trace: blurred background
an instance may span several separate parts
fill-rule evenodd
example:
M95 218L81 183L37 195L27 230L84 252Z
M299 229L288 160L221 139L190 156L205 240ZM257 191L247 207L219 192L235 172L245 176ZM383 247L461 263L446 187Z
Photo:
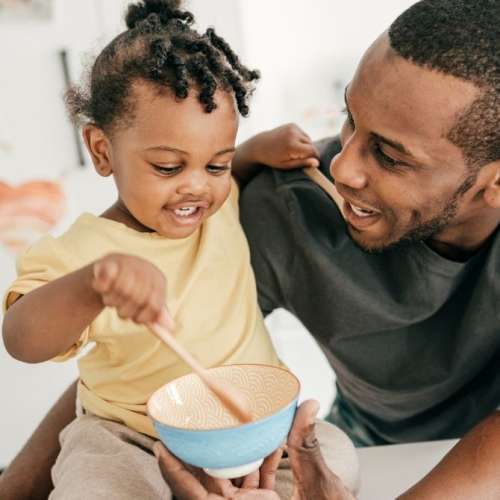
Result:
M99 214L115 200L113 181L96 176L66 115L61 97L68 79L77 81L86 63L123 28L122 15L129 0L0 0L0 287L3 293L15 276L15 259L22 249L48 231L59 235L83 210ZM195 14L200 30L212 25L225 37L247 65L261 70L262 78L252 102L251 116L241 121L239 142L255 133L291 121L296 122L315 139L335 134L340 128L344 89L365 49L414 0L386 0L379 2L364 0L311 0L188 0L185 5ZM0 385L3 403L0 418L0 468L10 461L55 399L76 376L76 363L29 365L12 360L0 345ZM281 358L299 375L303 385L302 398L314 397L320 400L324 416L334 396L334 376L321 352L309 335L294 318L281 310L266 319Z

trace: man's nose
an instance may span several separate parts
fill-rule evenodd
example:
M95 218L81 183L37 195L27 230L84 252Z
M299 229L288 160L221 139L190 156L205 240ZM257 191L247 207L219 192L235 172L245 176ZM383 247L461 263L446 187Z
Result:
M367 187L368 183L368 177L365 168L364 162L359 150L359 146L351 140L346 142L341 152L334 156L330 165L330 172L336 183L345 185L353 189L361 190Z

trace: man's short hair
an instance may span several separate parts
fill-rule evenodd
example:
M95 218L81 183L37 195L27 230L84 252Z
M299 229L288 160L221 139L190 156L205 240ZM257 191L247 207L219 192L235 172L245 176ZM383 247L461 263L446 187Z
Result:
M459 117L447 136L450 141L461 148L467 163L473 167L479 167L500 159L500 0L423 0L412 6L394 21L389 30L390 45L397 54L416 65L473 83L481 90L481 94Z

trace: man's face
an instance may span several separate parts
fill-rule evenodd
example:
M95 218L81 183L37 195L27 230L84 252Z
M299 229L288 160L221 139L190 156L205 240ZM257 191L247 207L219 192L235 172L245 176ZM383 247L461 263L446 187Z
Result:
M342 152L333 159L330 169L340 195L344 198L343 212L351 236L363 249L377 251L400 242L445 237L465 225L475 214L474 197L482 187L478 185L477 177L467 165L461 150L447 139L448 132L454 125L458 117L479 96L479 90L472 84L419 67L398 56L390 47L387 35L383 35L367 52L346 92L347 117L341 132Z

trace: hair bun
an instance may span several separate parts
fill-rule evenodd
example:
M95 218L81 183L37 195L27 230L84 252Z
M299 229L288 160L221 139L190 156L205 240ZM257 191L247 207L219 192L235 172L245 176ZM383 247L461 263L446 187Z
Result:
M171 21L175 19L191 24L194 20L193 15L189 12L180 10L182 0L142 0L144 1L129 5L125 18L126 25L130 29L137 27L143 21L147 20L152 14L162 26L166 26Z

